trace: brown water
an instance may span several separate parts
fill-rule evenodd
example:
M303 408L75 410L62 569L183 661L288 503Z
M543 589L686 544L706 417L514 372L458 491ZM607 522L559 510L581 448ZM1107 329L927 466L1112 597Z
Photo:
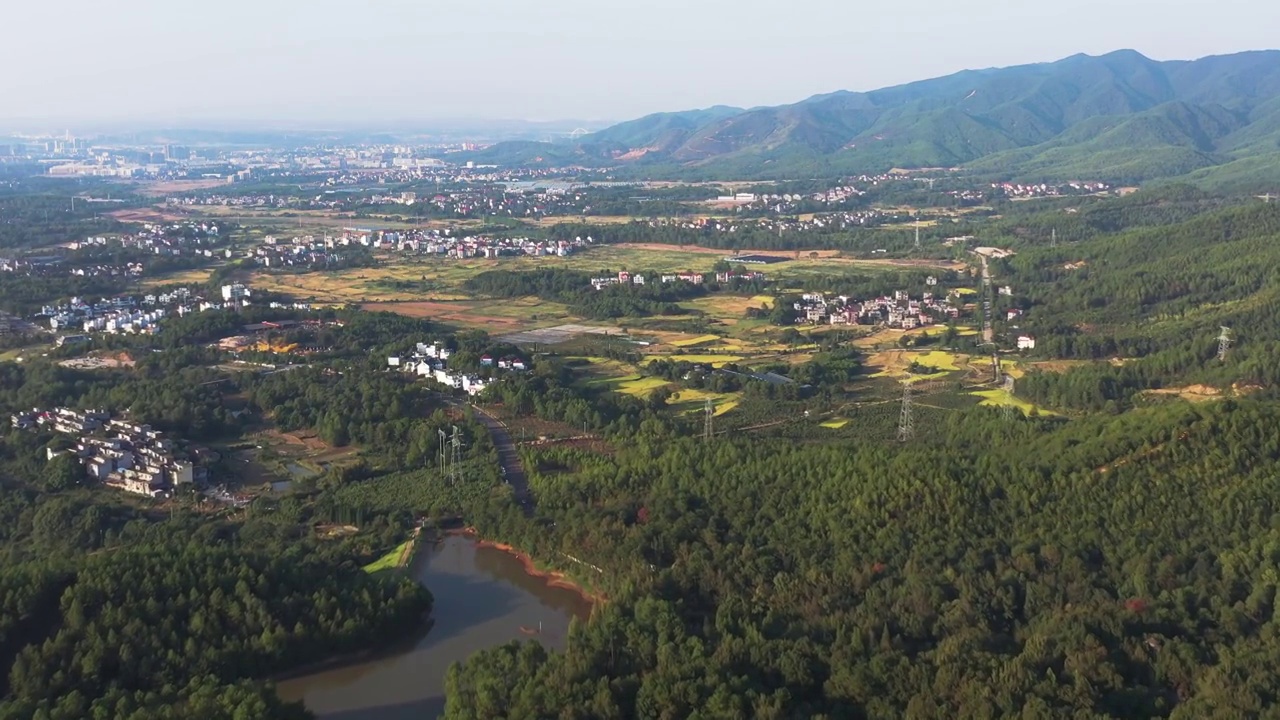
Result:
M438 717L444 709L444 679L449 665L483 649L530 637L520 628L541 629L534 637L549 647L562 648L572 617L587 619L591 605L574 591L549 586L544 579L529 575L515 555L492 548L480 548L472 537L450 536L435 545L421 548L410 571L434 596L431 628L379 657L281 682L278 693L287 700L302 700L321 720L420 720Z

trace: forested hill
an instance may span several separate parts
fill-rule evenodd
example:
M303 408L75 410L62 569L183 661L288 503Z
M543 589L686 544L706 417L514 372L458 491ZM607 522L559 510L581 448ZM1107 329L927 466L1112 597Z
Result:
M740 110L726 107L648 116L597 132L575 143L501 143L474 156L479 161L506 163L574 163L615 165L651 175L720 178L778 178L887 170L893 167L949 167L965 165L985 174L1031 179L1075 179L1086 177L1126 182L1186 175L1206 184L1234 184L1280 176L1280 51L1261 51L1183 61L1157 62L1129 49L1100 56L1076 55L1056 62L965 72L870 92L839 92L816 96L791 105Z
M618 594L589 623L576 629L564 654L548 654L532 643L485 651L449 673L447 717L453 720L542 717L867 718L1230 718L1265 717L1280 697L1276 583L1279 438L1275 403L1229 401L1199 407L1179 403L1072 422L1001 422L997 412L976 411L957 416L927 442L898 449L864 441L726 439L715 443L638 441L613 458L566 452L546 457L531 482L550 520L508 540L544 553L580 549L605 568Z

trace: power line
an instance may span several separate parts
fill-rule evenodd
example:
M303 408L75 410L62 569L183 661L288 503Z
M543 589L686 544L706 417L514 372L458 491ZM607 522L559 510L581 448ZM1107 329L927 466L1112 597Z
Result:
M900 418L898 428L898 438L899 442L908 442L914 438L914 427L912 411L912 390L910 382L903 382L903 394L901 404Z

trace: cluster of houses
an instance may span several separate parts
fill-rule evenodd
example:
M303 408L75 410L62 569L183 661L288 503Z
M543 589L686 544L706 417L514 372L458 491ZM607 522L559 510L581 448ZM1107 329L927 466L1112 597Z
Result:
M110 413L99 410L76 411L63 407L45 411L37 409L12 415L12 427L25 430L46 427L75 439L71 449L63 451L47 450L49 460L65 452L71 453L81 464L90 479L131 493L153 497L165 496L178 486L204 480L204 469L179 456L176 444L148 425L112 419Z
M673 227L710 233L721 233L732 234L753 229L759 229L771 234L828 231L858 227L871 227L912 221L916 218L905 213L871 208L867 209L824 212L801 218L791 217L766 217L727 219L706 218L686 219L658 218L645 221L649 227ZM753 210L765 210L782 214L797 212L800 205L784 203L776 206L758 207L751 205L738 206L737 211Z
M399 239L399 250L459 259L474 258L497 258L505 256L555 257L565 257L594 243L594 238L577 237L573 240L538 240L527 238L492 238L480 236L450 237L450 231L446 230L443 235L434 233L424 237L420 232Z
M0 271L29 276L73 275L84 277L140 277L144 271L142 263L132 262L121 264L87 262L68 269L65 256L45 256L38 257L0 258Z
M140 334L157 332L163 318L171 312L179 316L213 310L236 310L250 305L250 291L241 284L222 286L223 301L207 300L188 288L178 288L170 292L146 295L139 299L133 296L122 296L91 303L76 296L63 305L45 305L39 315L47 318L50 329L56 331L81 330L85 333Z
M176 256L198 254L207 257L221 256L231 257L230 250L216 250L212 247L221 242L219 226L213 222L194 222L164 224L156 223L145 223L139 231L111 236L91 236L82 241L70 243L67 247L72 250L92 249L110 246L140 249L158 255Z
M992 183L991 187L996 193L1013 198L1053 197L1067 195L1077 195L1104 192L1112 187L1106 183L1095 181L1074 181L1069 183L1055 184L1048 184L1044 183L1032 184L1012 183L1008 182Z
M557 241L526 238L494 238L482 236L453 236L451 230L413 230L405 231L352 229L339 236L300 236L287 240L271 237L265 238L263 244L254 249L252 256L258 264L270 268L327 266L344 260L341 249L356 246L377 250L462 259L475 258L497 258L505 256L565 257L594 243L591 237Z
M940 299L934 294L926 291L920 299L913 299L904 291L894 291L893 297L883 296L868 300L857 300L848 296L827 297L824 293L807 293L794 303L794 308L799 314L798 319L814 324L851 325L881 325L893 328L911 329L933 325L942 318L955 318L959 316L961 303L958 294L953 293L946 298Z
M620 271L614 276L602 276L589 279L591 286L596 290L601 290L606 287L622 285L645 285L648 281L643 274ZM715 281L722 284L737 281L763 281L767 278L764 273L756 271L734 270L714 274ZM678 282L683 282L700 285L706 282L707 274L692 272L658 275L660 283L666 284Z
M417 343L414 353L408 357L388 356L388 367L432 379L443 385L462 390L472 396L477 395L485 390L493 381L474 374L448 369L448 361L453 351L437 342L431 344ZM515 357L495 358L489 355L485 355L480 358L480 366L508 371L521 372L529 370L529 365L523 358Z

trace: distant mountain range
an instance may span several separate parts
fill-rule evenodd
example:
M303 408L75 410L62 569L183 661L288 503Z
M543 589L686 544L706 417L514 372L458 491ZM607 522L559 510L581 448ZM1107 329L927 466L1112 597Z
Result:
M881 171L893 168L964 167L978 174L1014 179L1107 179L1124 183L1177 176L1209 185L1280 180L1280 50L1258 51L1184 61L1154 61L1135 51L1125 49L1098 57L1078 55L1050 63L961 72L948 76L864 93L843 91L815 96L791 105L745 109L719 106L701 110L655 114L613 126L569 142L502 142L474 156L474 160L504 163L613 165L645 175L731 179L800 177Z

